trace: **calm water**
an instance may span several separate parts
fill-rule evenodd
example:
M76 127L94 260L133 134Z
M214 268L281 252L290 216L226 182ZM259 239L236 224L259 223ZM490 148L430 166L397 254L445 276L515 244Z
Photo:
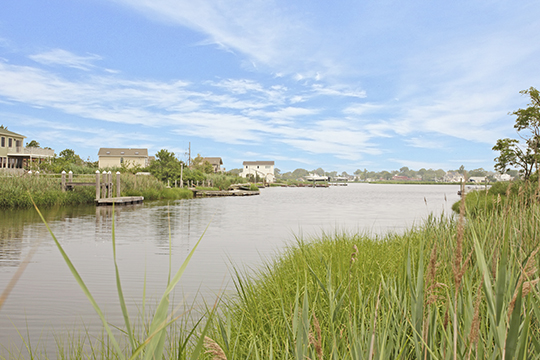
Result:
M239 267L255 267L294 240L295 236L306 238L337 231L382 233L401 230L420 223L430 214L451 214L451 206L457 199L458 185L385 185L351 184L345 187L317 188L271 188L262 190L260 196L183 200L169 203L149 202L142 205L115 208L117 254L123 287L132 317L136 317L141 301L145 274L147 281L147 295L155 302L165 287L168 273L169 233L171 238L173 271L177 269L207 227L203 240L181 281L175 299L193 299L196 294L210 299L230 285L229 269L232 263ZM52 239L34 211L0 212L0 290L4 289L19 265L32 248L37 247L34 255L0 312L0 345L12 349L22 343L15 329L29 334L35 346L38 340L54 351L54 335L85 327L92 332L101 328L98 317L70 273ZM117 299L112 254L112 209L87 207L46 211L45 215L52 229L111 323L122 325Z

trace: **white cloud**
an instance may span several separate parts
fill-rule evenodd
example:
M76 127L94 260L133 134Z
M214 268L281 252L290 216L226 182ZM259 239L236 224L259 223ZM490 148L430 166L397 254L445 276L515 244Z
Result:
M439 141L428 140L422 137L411 137L413 138L409 138L405 139L405 142L409 144L410 146L419 148L434 149L440 149L444 147L445 146L443 142Z
M348 89L345 85L340 86L336 86L326 87L321 84L313 84L312 87L313 92L318 95L325 95L336 96L349 97L364 98L367 96L366 91L357 89Z
M39 63L47 65L57 65L69 67L87 71L94 67L93 62L101 60L101 57L97 55L91 54L87 56L82 56L76 55L68 51L61 49L54 49L47 52L36 54L28 56L33 60Z
M361 104L354 104L347 107L343 110L343 113L347 114L356 115L362 115L374 113L379 111L384 110L384 106L379 104L368 103L365 103Z

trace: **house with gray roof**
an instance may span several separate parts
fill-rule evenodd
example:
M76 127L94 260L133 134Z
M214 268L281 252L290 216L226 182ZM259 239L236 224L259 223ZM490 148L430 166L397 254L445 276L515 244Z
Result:
M108 168L125 166L128 168L139 166L143 168L147 167L149 163L148 149L117 148L100 148L98 153L99 161L99 168Z

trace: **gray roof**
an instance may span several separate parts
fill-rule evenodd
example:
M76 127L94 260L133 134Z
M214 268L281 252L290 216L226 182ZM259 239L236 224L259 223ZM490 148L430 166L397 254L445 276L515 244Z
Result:
M274 165L274 161L245 161L244 160L243 165Z
M223 165L222 159L219 157L204 157L203 160L203 162L206 161L213 165Z
M105 157L109 156L116 157L148 157L148 149L142 149L120 148L100 148L97 156L101 156Z
M27 137L20 134L10 131L9 130L0 128L0 134L3 135L7 136L20 137L25 138Z

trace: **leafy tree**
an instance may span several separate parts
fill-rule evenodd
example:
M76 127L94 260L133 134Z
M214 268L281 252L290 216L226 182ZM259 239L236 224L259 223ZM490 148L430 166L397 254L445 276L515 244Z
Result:
M390 180L393 176L393 174L387 171L383 171L381 172L380 173L380 178L384 179L385 180Z
M535 155L533 151L530 147L523 149L520 145L518 140L506 138L504 139L498 139L496 145L491 149L500 152L500 155L495 159L496 163L494 167L496 171L503 173L507 172L511 167L515 167L519 169L519 173L527 180L533 171Z
M208 161L204 160L202 156L199 154L197 154L197 157L193 159L191 164L191 168L195 170L198 170L203 173L208 174L214 173L213 166Z
M330 177L333 178L337 177L337 171L332 171L330 172L326 172L325 175Z
M40 148L40 144L36 140L32 140L26 144L26 147L29 148Z
M242 171L242 169L240 168L234 168L236 169L232 169L226 172L229 174L234 175L239 175ZM277 170L279 170L278 168Z
M305 176L309 175L309 173L308 171L304 169L298 168L292 172L292 175L294 179L298 179Z
M314 170L313 169L313 173L320 176L324 176L325 175L325 171L321 168L320 167L318 168Z
M180 179L181 170L182 162L176 158L174 153L164 149L162 149L156 153L154 160L149 167L149 170L152 175L163 182L172 181ZM188 169L183 169L186 171Z
M537 163L539 159L538 155L539 151L540 133L540 92L532 86L528 89L519 92L523 95L528 95L531 101L526 109L519 109L510 114L517 116L514 126L518 134L526 143L522 145L518 140L506 138L497 140L496 144L492 149L501 153L496 159L495 170L502 173L507 172L512 167L518 168L524 179L528 179L532 173L535 165L538 171Z
M488 175L487 171L482 168L477 168L479 169L474 169L470 171L469 171L468 175L470 176L479 177L484 177Z

